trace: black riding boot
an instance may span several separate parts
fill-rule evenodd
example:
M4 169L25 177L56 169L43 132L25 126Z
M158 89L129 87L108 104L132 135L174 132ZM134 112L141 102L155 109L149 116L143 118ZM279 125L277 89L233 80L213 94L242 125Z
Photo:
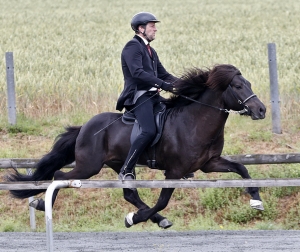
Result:
M138 161L139 157L147 146L148 144L148 142L143 139L140 138L143 138L139 136L134 142L131 147L129 151L128 155L121 170L119 174L119 179L124 180L133 180L135 179L135 175L134 170L135 166Z

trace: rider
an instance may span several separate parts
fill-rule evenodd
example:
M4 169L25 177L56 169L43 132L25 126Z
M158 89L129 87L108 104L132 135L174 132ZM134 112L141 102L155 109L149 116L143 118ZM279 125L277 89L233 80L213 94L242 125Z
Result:
M134 173L134 169L139 157L147 146L152 142L156 134L156 128L153 110L155 105L164 99L159 94L159 89L172 92L173 88L172 83L178 79L166 71L161 63L155 50L150 46L150 42L154 40L157 30L156 23L160 22L152 13L146 12L139 12L131 19L131 28L135 31L135 36L124 46L121 56L121 61L124 78L124 88L117 102L116 109L120 111L125 107L128 110L132 110L142 129L141 133L132 144L123 166L119 174L119 178L123 180L131 180L135 179Z

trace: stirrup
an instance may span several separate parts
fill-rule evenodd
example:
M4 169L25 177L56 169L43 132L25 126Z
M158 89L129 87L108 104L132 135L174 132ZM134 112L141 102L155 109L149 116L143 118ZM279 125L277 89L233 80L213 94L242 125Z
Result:
M135 175L132 173L128 173L124 174L120 173L118 177L119 177L119 179L123 181L126 180L135 180Z

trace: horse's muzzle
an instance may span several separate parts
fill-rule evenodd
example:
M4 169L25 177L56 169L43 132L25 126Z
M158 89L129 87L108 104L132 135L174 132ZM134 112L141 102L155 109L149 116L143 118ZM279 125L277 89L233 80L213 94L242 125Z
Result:
M262 106L256 109L256 111L253 111L249 110L250 114L252 120L257 120L264 119L265 117L266 110L265 106Z

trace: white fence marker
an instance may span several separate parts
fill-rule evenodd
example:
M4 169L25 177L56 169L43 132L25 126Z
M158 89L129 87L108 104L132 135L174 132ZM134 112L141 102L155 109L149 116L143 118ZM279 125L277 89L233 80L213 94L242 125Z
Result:
M45 213L46 225L47 245L47 250L48 252L52 252L53 250L53 239L52 220L52 199L54 190L59 188L72 187L78 188L81 187L81 181L79 180L66 180L60 181L62 180L56 180L58 181L53 181L48 188L45 195Z

